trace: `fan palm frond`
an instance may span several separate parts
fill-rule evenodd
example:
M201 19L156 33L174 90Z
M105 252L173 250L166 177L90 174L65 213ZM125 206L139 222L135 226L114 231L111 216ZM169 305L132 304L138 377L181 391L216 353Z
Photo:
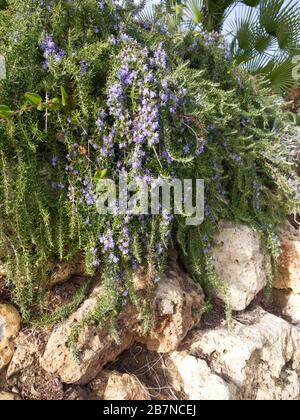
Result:
M245 16L241 12L235 16L235 17L229 25L233 39L234 50L235 54L241 56L245 55L247 57L251 56L254 48L254 34L257 23L256 19L257 19L255 11L249 8Z
M261 0L259 8L260 10L259 16L260 24L266 31L269 34L276 37L278 27L283 23L289 24L291 28L299 27L299 8L293 0L289 0L287 4L285 4L285 0Z
M152 0L145 1L145 3L138 11L135 15L137 20L141 23L145 24L149 24L152 25L155 21L155 5L153 1Z
M294 66L291 59L289 58L284 61L278 64L275 62L273 67L268 76L271 82L273 89L278 92L283 91L287 91L295 85L295 81L292 74Z
M196 25L201 23L203 19L203 0L189 0L185 2L183 6L183 10L184 20L191 23L192 24Z

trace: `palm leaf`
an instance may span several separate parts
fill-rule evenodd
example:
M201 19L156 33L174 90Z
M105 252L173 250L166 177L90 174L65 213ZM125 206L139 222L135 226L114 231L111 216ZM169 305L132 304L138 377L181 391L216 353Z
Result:
M155 21L155 6L153 1L151 0L152 1L147 1L145 5L136 13L136 17L137 19L140 23L149 24L153 24Z
M269 78L271 83L274 90L278 92L282 91L286 91L295 85L295 81L292 75L292 70L293 72L294 65L291 60L292 59L288 59L278 64L275 63L272 69L269 74Z
M276 37L277 29L281 23L288 23L291 28L299 27L299 7L291 0L285 5L285 0L261 0L260 5L260 22L261 26L265 29L267 33L275 37Z
M184 9L184 17L185 21L191 22L192 24L196 25L201 23L203 19L203 15L202 11L203 7L203 0L189 0L183 5Z
M245 15L241 13L237 14L233 20L229 25L233 39L234 50L236 57L238 56L242 57L243 56L247 57L251 56L254 48L254 29L257 25L256 18L256 13L250 8Z

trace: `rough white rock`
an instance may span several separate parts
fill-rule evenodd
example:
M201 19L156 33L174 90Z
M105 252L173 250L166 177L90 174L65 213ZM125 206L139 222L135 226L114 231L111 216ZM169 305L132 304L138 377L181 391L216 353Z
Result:
M150 351L155 351L161 353L168 353L176 349L181 342L192 328L199 323L203 310L202 305L204 301L204 295L201 287L197 284L184 272L179 267L175 261L168 267L164 276L157 286L151 299L152 309L152 327L146 337L143 336L142 330L137 331L138 338L135 340L145 344Z
M300 229L296 229L289 223L287 221L281 229L281 233L280 237L281 241L281 254L279 258L278 268L278 272L276 278L274 282L274 287L278 289L290 289L296 294L300 294Z
M74 359L67 345L73 327L95 308L99 297L104 293L100 285L93 293L73 315L61 324L52 332L41 360L41 367L50 374L60 377L63 382L68 383L85 384L92 380L102 370L103 366L112 361L135 341L146 344L149 350L163 352L169 352L174 350L186 335L190 329L196 325L201 319L204 296L201 287L193 282L188 276L179 269L178 265L173 262L158 286L153 292L152 296L146 295L152 306L152 326L148 335L143 336L143 326L135 307L131 305L127 305L118 318L117 325L120 341L118 346L112 337L106 325L100 330L97 325L89 325L83 328L79 336L77 347L79 354L79 361ZM143 300L143 289L139 295ZM141 280L140 284L146 283Z
M237 387L238 398L251 399L286 399L288 395L290 399L299 399L299 384L295 376L295 372L299 371L300 363L300 330L282 319L264 311L261 307L240 316L238 321L234 319L231 332L227 330L226 324L211 330L198 330L192 333L185 345L190 354L197 356L197 354L205 355L212 371Z
M213 374L205 361L197 358L182 351L183 352L173 352L170 354L170 358L178 372L182 384L183 390L189 400L230 400L230 391L229 387L226 383L220 376Z
M300 294L298 294L290 293L287 299L285 306L282 311L283 315L289 318L293 324L300 324Z
M7 272L6 271L5 266L0 263L0 278L6 277L7 276Z
M104 393L104 400L150 400L150 397L146 387L142 385L135 376L127 374L122 374L117 372L113 372L109 375L107 384Z
M246 226L224 221L220 223L219 232L216 236L212 254L215 269L218 276L222 279L227 291L220 290L216 292L217 296L230 304L233 310L238 311L244 310L261 290L266 286L270 269L270 259L264 255L259 236L250 228Z
M105 364L114 360L117 356L131 345L133 341L133 335L127 332L126 325L131 320L133 315L128 312L124 311L122 318L119 319L118 324L120 327L120 345L116 344L107 327L101 330L97 325L89 325L83 328L79 336L77 343L77 349L80 356L79 362L72 354L68 345L68 341L73 328L88 314L95 309L98 299L103 293L103 288L97 287L91 297L88 298L79 309L66 320L56 327L52 333L47 344L45 352L41 359L40 363L43 369L50 374L60 377L63 382L67 383L86 384L95 377Z
M20 396L18 394L2 391L0 391L0 401L5 401L9 400L10 401L21 400Z
M29 373L36 360L38 356L39 350L38 339L34 337L31 337L21 331L20 333L15 341L16 349L14 353L11 361L8 367L7 374L7 379L8 379L21 373L22 372Z
M53 287L54 285L63 283L70 279L71 276L76 275L82 275L84 272L84 266L83 262L79 261L80 262L72 261L70 262L66 262L57 264L53 269L49 279L48 282L49 287Z
M271 303L278 311L282 316L290 322L295 325L300 324L300 294L296 294L289 290L285 290L273 289L271 299Z
M17 310L12 306L8 304L0 304L0 370L10 362L14 352L14 341L20 329L21 319L19 314Z

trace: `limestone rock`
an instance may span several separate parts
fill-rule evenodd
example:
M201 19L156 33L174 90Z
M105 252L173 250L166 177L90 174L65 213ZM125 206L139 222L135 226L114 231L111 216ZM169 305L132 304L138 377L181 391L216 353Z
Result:
M47 373L40 367L39 362L40 353L42 355L45 345L46 335L45 331L35 330L28 330L19 334L15 342L16 349L8 369L6 378L8 386L12 389L17 389L21 396L26 400L65 400L68 396L58 378Z
M82 262L81 261L77 262L72 261L74 262L66 262L58 264L55 266L49 279L49 287L53 287L54 285L63 283L68 280L69 280L71 276L76 275L80 275L84 273L84 266Z
M20 396L18 394L2 391L0 391L0 401L5 401L10 400L8 401L17 400L21 400Z
M204 300L204 295L202 289L190 279L188 275L179 269L175 262L166 270L166 275L158 285L153 298L153 325L147 337L140 336L137 341L145 343L149 351L156 351L160 353L167 353L176 349L191 328L198 324L202 315L202 304Z
M145 343L149 349L161 352L168 352L174 350L190 329L200 321L204 297L201 287L197 285L173 263L154 291L149 300L152 304L152 327L150 332L147 336L143 336L143 324L134 306L128 304L119 316L117 325L120 341L118 346L110 334L108 326L104 326L101 330L95 325L89 325L83 328L79 336L77 346L79 353L79 362L73 357L67 345L68 340L73 327L95 308L99 297L104 293L100 285L77 311L69 318L56 327L50 337L44 354L41 359L41 365L46 372L59 376L64 383L85 384L94 379L106 364L114 360L121 353L132 345L134 341ZM142 299L144 290L139 294Z
M14 341L19 332L20 328L21 320L20 316L17 310L12 306L8 304L0 304L0 370L10 362L14 352Z
M222 280L228 292L220 290L216 292L217 296L230 304L233 310L238 311L244 310L261 290L266 286L270 267L270 259L264 255L259 236L250 228L246 226L224 221L220 223L219 232L215 239L215 245L212 251L212 256L216 273Z
M287 298L286 304L282 311L283 315L290 319L290 321L294 324L300 324L300 294L298 294L290 293L288 297Z
M100 286L94 290L90 298L86 299L82 306L72 315L65 321L58 325L51 335L47 344L45 352L41 359L41 365L44 370L51 374L58 376L66 383L86 384L95 377L105 364L114 360L117 356L131 345L133 341L133 334L127 331L127 327L132 326L133 319L133 315L127 308L118 320L118 324L120 336L120 343L118 346L105 326L101 331L97 325L89 325L83 328L78 338L77 347L80 358L79 361L74 358L68 346L68 342L72 329L88 314L96 308L98 298L103 292Z
M177 370L182 384L183 390L189 400L230 400L230 391L229 387L221 377L212 373L210 368L204 360L198 359L184 351L180 352L175 351L170 354L170 358L174 365L174 367L169 367L169 371L175 369Z
M186 348L190 354L209 360L209 364L212 371L237 388L237 394L234 398L255 400L266 399L299 399L299 381L296 373L300 366L300 330L282 319L264 311L260 307L240 316L238 320L233 321L232 329L230 333L225 325L209 330L200 330L193 332L185 344Z
M39 344L37 339L33 338L22 332L21 332L17 338L15 342L16 349L13 356L8 368L7 374L7 378L9 379L16 375L17 375L21 372L28 372L29 374L30 369L34 364L36 360L37 356L39 352Z
M5 266L0 263L0 278L3 278L7 276L7 272L6 271Z
M273 289L271 297L271 303L278 312L282 316L290 322L295 325L300 324L300 294L295 294L289 289Z
M300 294L300 230L295 228L287 222L282 229L281 234L281 254L279 258L279 262L278 271L276 278L274 282L274 287L278 289L292 289L293 293Z
M113 372L109 375L107 385L104 392L104 400L150 400L149 394L146 389L135 376L127 374L122 374L117 372Z
M95 397L96 399L103 400L108 381L110 376L112 372L107 370L102 370L98 376L89 383L88 387L90 391Z

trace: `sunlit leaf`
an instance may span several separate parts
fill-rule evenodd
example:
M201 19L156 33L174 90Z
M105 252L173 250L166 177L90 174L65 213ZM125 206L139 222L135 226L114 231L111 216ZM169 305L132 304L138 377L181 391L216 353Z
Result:
M104 178L105 178L106 174L107 176L108 169L102 169L104 170L98 169L95 174L94 177L95 184L96 183L100 180Z
M5 119L5 118L9 118L13 113L9 107L5 105L0 105L0 118Z
M32 105L38 107L42 102L42 97L40 95L33 93L28 92L24 94L24 95L27 101Z
M62 85L61 88L61 94L62 102L62 106L65 107L67 106L68 95L64 87Z

